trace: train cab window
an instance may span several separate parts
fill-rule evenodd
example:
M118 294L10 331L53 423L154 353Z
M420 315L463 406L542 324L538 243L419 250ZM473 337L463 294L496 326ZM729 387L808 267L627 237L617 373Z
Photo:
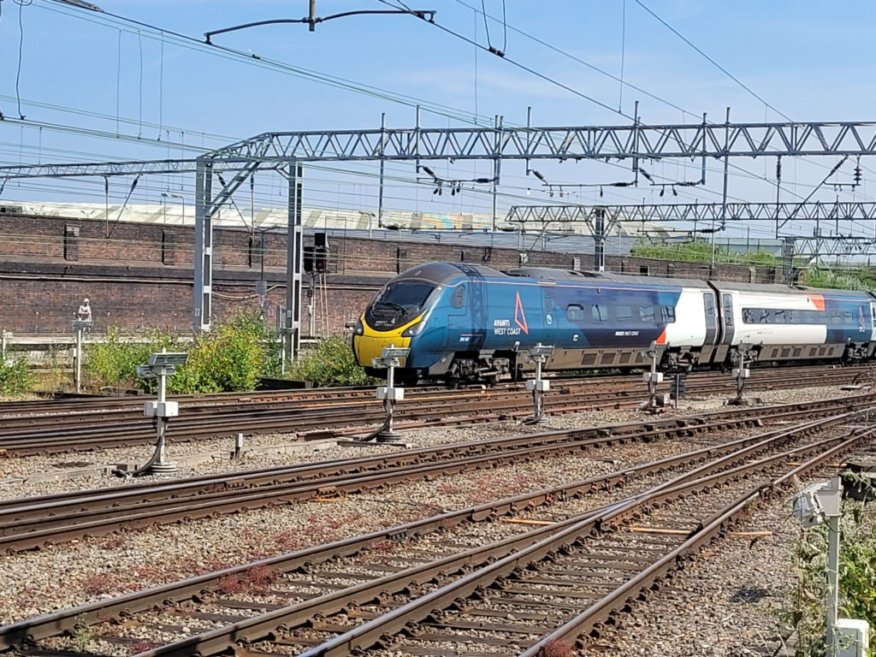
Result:
M567 306L566 311L566 316L569 321L583 321L585 316L584 310L582 306L576 304L572 304Z
M601 306L597 304L593 304L591 307L591 317L594 322L603 322L607 320L607 308Z
M670 305L666 305L662 307L662 314L664 323L674 323L676 320L676 316L675 307Z
M427 282L408 280L402 280L388 284L375 300L374 305L379 308L385 307L402 311L406 313L422 309L431 293L435 289L435 285Z
M451 298L451 306L458 309L464 307L465 303L465 285L461 285L456 288Z

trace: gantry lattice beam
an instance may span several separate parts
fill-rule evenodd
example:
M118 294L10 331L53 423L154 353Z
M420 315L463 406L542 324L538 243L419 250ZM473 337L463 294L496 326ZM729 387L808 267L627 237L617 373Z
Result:
M809 122L804 123L754 123L637 125L621 126L485 128L423 128L265 133L211 152L207 157L215 160L272 162L353 160L518 159L603 159L686 157L700 156L725 157L777 155L787 156L876 155L876 122Z
M164 160L150 160L86 163L68 163L33 165L0 166L0 179L48 178L69 177L146 175L151 174L169 174L192 173L196 171L197 159L166 159Z
M721 222L723 217L728 221L753 220L783 221L796 220L824 221L847 220L861 221L876 220L876 203L868 202L756 203L735 202L726 204L726 215L722 203L701 204L697 203L607 205L540 205L512 206L505 218L506 223L532 223L542 224L546 222L565 223L581 222L590 224L598 210L604 211L607 221L646 222L650 221L673 222L681 221L694 222Z
M529 224L535 230L545 231L559 224L582 223L589 228L598 246L617 223L675 222L680 221L719 225L722 217L722 204L682 204L600 205L544 205L512 206L504 220L510 225L518 224L522 230ZM816 221L876 221L876 202L813 202L809 203L728 203L726 220L775 221L777 211L780 220L785 219ZM876 255L876 222L873 236L816 235L811 237L796 235L779 238L793 245L788 254L794 257L805 257L810 260L823 256ZM712 232L708 227L697 232Z
M794 236L786 238L794 241L794 257L807 256L809 261L822 256L837 256L870 255L876 254L874 247L876 243L876 237L829 236L811 237Z

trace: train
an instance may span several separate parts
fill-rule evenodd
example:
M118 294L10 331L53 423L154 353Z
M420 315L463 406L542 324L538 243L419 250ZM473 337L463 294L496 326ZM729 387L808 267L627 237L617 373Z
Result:
M743 363L837 362L848 363L872 359L876 350L876 296L870 292L822 289L793 285L744 283L708 280L660 278L526 266L503 272L487 266L467 263L431 262L411 268L389 281L367 306L355 326L351 346L358 363L371 375L385 376L385 370L374 368L374 361L388 345L409 350L395 370L396 381L408 385L424 382L462 383L511 381L529 377L548 350L544 371L623 370L647 368L655 357L663 372L689 371L695 368L728 368Z

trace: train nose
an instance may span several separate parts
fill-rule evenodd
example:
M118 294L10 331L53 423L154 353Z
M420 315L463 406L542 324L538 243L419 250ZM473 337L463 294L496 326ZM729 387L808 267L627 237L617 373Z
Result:
M380 357L384 347L400 347L405 348L409 347L411 339L401 335L402 329L388 331L384 332L376 331L363 322L361 335L357 332L353 338L353 348L356 359L361 367L372 367L372 359ZM401 367L405 367L406 359L401 359Z

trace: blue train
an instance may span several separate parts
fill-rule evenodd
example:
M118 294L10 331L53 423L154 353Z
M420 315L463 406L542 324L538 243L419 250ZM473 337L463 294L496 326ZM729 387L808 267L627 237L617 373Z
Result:
M412 268L390 281L366 308L355 328L352 345L358 363L376 376L372 361L385 346L407 347L411 351L396 373L401 381L494 382L519 379L536 367L530 351L538 344L554 346L545 370L617 369L644 368L651 363L643 351L656 344L661 368L667 371L736 364L740 358L762 362L811 361L846 362L872 358L876 347L876 296L866 292L817 289L804 287L642 277L530 267L503 272L484 266L462 263L434 262Z

